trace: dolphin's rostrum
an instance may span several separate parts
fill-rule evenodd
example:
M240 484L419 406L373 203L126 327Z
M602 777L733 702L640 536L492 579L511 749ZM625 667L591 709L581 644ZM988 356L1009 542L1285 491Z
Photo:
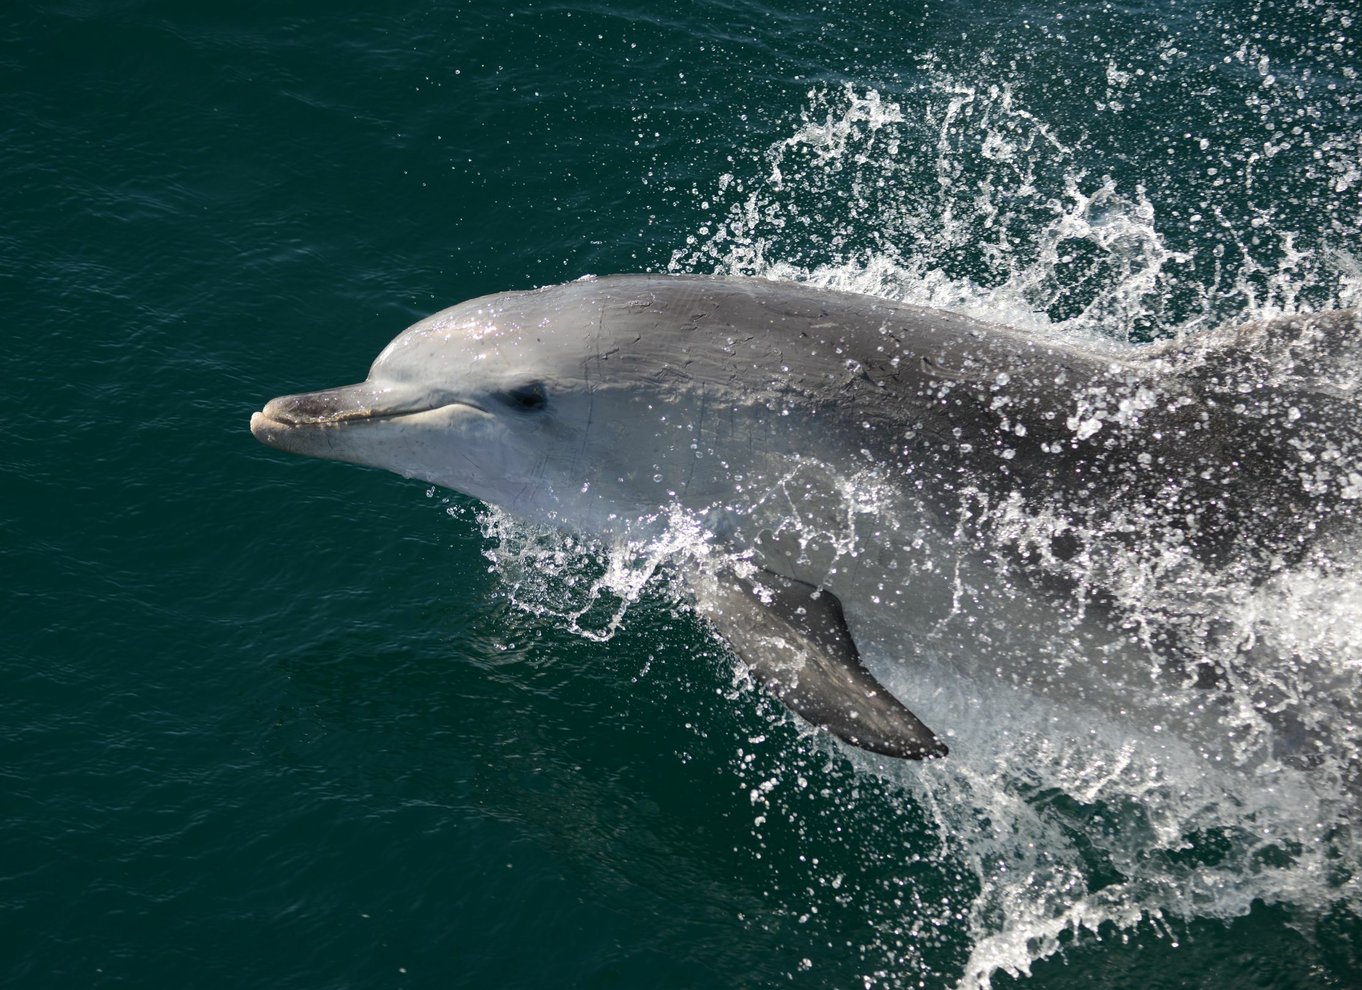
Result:
M1176 549L1207 566L1248 568L1263 576L1295 559L1358 503L1345 497L1346 475L1301 472L1301 450L1326 443L1355 457L1357 437L1340 434L1328 389L1300 383L1264 391L1263 361L1305 363L1354 339L1358 323L1350 311L1289 318L1216 334L1198 344L1129 348L1049 339L884 299L757 279L619 275L475 299L423 319L391 342L359 385L276 398L250 420L255 437L280 450L384 468L455 489L525 518L610 540L639 538L666 525L670 509L690 514L732 555L728 565L688 581L702 612L767 690L800 716L859 748L912 760L946 755L942 739L877 681L862 661L856 637L887 612L898 639L888 645L906 659L961 602L961 587L994 613L1023 608L1066 580L1063 562L1088 551L1089 534ZM1066 522L1046 543L998 541L987 527L997 505L1031 519L1058 512Z

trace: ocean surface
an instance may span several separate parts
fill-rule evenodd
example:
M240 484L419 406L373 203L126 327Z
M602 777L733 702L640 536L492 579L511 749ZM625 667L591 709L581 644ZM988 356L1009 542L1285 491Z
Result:
M1244 606L1310 664L1283 683L1284 704L1334 742L1323 766L1145 761L1143 719L1077 708L1074 724L1037 725L1019 696L982 682L965 741L1016 719L1015 747L964 746L932 766L878 760L813 734L734 679L732 661L679 596L667 561L620 567L607 549L528 529L463 496L371 470L282 456L251 439L248 416L274 395L360 380L379 348L414 319L472 296L619 272L725 272L810 281L944 307L1040 332L1141 342L1204 333L1227 321L1362 303L1362 24L1344 0L1070 3L844 0L370 3L15 0L0 7L0 291L4 352L0 561L5 579L0 670L0 983L7 987L1176 988L1362 987L1362 855L1355 773L1362 728L1328 704L1362 683L1362 603L1354 551L1334 573L1296 573Z

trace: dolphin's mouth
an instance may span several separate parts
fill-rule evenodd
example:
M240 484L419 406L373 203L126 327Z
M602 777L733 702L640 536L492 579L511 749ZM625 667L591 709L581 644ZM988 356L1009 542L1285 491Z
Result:
M268 402L261 412L253 414L253 422L258 417L274 425L293 428L302 427L337 427L352 423L388 420L432 411L453 405L461 405L477 408L474 404L448 395L424 392L416 396L402 396L399 390L386 386L377 386L366 382L355 385L278 397Z
M295 450L302 434L397 420L457 405L482 410L474 404L445 395L426 392L404 396L399 388L364 382L354 385L278 397L268 402L261 411L252 414L250 424L251 433L266 445L286 450Z

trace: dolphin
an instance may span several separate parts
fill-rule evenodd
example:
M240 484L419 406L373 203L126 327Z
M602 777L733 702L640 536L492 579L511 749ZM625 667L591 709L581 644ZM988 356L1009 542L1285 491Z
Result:
M518 517L611 542L654 539L682 512L720 549L724 565L687 576L699 609L759 683L800 717L854 746L902 759L933 759L948 753L943 737L877 680L862 658L861 642L887 623L899 654L941 635L944 618L965 610L984 620L944 651L991 670L993 642L1047 621L1055 602L1081 595L1105 643L1127 637L1093 562L1134 552L1265 579L1305 554L1320 534L1351 518L1362 492L1356 417L1339 414L1354 401L1353 383L1331 382L1320 367L1357 338L1358 316L1350 310L1286 317L1218 331L1198 340L1139 346L1060 338L876 297L754 278L625 274L473 299L423 319L392 340L359 384L274 398L250 418L254 437L282 451L382 468L466 493Z

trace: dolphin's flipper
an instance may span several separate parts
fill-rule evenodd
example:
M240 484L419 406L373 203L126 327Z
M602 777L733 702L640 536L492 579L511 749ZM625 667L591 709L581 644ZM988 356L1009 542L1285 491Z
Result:
M904 759L925 759L946 756L948 749L937 736L872 677L863 663L847 627L840 602L832 594L797 580L760 570L754 579L742 578L727 572L702 596L701 607L719 633L769 692L802 718L863 749Z

